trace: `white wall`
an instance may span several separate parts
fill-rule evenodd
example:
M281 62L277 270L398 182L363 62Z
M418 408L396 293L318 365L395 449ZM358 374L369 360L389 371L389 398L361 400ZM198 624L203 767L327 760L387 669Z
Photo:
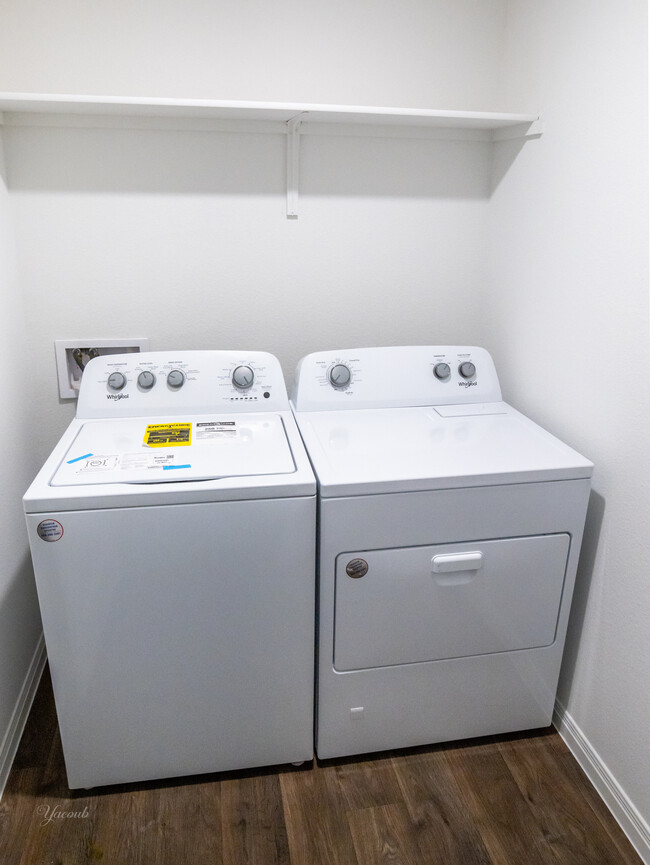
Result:
M70 0L29 0L6 0L1 4L0 51L0 90L204 98L414 106L491 110L499 77L498 59L504 24L505 0L296 0L137 0L95 0L91 4Z
M40 619L27 547L21 498L36 466L29 444L39 417L31 411L30 377L25 365L29 352L15 270L13 235L0 138L0 336L6 372L1 403L3 437L5 454L0 495L1 554L0 563L0 796L14 754L30 694L29 674L37 651L41 630Z
M501 370L505 395L594 461L593 494L559 694L559 698L607 776L647 828L650 821L650 739L647 732L650 715L650 595L648 591L650 514L647 371L650 367L648 267L648 181L647 6L645 1L587 0L511 0L509 18L509 107L514 110L531 100L538 104L547 132L534 146L526 145L506 174L495 165L496 189L492 201L492 287L485 304L486 335ZM502 144L499 156L510 160L512 145Z

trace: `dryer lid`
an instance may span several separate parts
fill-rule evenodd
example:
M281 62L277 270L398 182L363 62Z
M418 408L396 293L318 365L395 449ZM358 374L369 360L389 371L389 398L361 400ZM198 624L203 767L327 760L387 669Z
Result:
M281 416L272 413L259 414L207 415L196 417L131 418L108 420L90 420L82 424L49 483L54 487L125 483L137 484L203 480L223 478L294 473L296 468Z
M451 411L431 407L329 411L297 412L296 417L319 482L322 496L356 495L572 479L590 477L593 469L591 462L502 401Z

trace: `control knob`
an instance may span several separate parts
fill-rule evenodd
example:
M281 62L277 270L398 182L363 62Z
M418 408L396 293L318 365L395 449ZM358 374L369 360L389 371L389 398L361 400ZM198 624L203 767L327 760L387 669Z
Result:
M476 371L476 367L473 363L469 361L464 361L459 366L459 372L462 377L468 379L475 375Z
M346 364L336 363L329 371L328 375L331 385L336 388L342 388L347 386L351 380L351 372L349 367Z
M126 377L122 372L116 371L110 374L107 381L107 384L110 389L116 391L123 389L126 384Z
M441 379L445 379L449 377L451 372L449 364L445 362L440 362L434 365L433 372L436 378Z
M232 377L232 384L238 389L242 390L250 388L253 384L255 376L252 367L245 365L239 365L233 370Z
M182 371L177 369L173 369L168 373L167 378L167 383L170 388L174 389L178 389L182 387L185 381L185 375Z
M150 390L154 385L156 380L155 375L150 371L146 370L140 372L137 379L137 383L140 388L144 390Z

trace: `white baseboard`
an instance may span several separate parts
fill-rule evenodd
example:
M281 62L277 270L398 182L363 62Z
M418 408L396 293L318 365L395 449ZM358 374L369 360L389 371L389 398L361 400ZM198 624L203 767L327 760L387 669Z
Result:
M645 864L650 865L650 827L629 798L572 717L560 703L556 700L553 722L561 737L615 818Z
M3 793L38 686L47 658L44 639L42 633L35 650L8 728L0 746L0 799Z

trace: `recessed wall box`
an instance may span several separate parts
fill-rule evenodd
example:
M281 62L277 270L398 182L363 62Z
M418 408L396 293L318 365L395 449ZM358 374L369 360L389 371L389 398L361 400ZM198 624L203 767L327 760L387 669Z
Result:
M88 339L55 340L55 350L59 388L59 394L62 399L77 398L84 368L87 363L91 358L99 355L127 353L145 351L149 349L149 338L133 339Z

